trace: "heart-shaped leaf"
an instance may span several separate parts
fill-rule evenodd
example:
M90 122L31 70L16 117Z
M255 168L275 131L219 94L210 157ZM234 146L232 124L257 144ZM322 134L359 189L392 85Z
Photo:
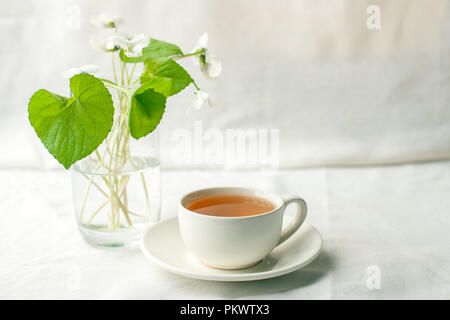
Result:
M44 145L51 154L67 169L75 162L89 155L100 145L110 132L113 122L114 109L111 95L102 82L90 74L80 74L73 76L70 80L70 87L73 94L71 98L63 97L43 89L37 91L30 99L28 106L29 120Z
M151 41L147 47L143 48L142 53L142 55L146 57L147 59L152 58L164 58L176 55L184 54L181 50L177 45L173 44L163 41L155 39L151 39Z
M138 57L130 57L126 56L125 52L123 49L119 52L119 56L122 61L130 63L135 63L142 62L148 59L163 58L184 54L181 50L177 45L173 44L163 41L155 39L151 39L149 45L142 50L142 55Z
M147 86L142 86L137 89L132 98L131 102L129 118L129 124L130 134L136 139L143 137L152 132L160 122L164 113L165 109L166 97Z
M144 70L140 78L141 84L145 85L152 88L156 91L168 97L178 93L191 83L194 81L190 76L187 71L172 59L160 58L158 59L149 59L144 62Z

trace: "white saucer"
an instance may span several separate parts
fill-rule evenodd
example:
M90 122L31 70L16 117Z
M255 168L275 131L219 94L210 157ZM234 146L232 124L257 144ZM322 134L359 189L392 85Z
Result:
M270 255L258 264L252 267L236 270L223 270L211 268L204 265L184 247L178 228L178 218L174 217L163 221L148 228L143 235L141 242L141 249L146 257L162 268L173 273L187 277L205 280L222 281L246 281L266 279L290 273L303 267L315 259L319 254L322 244L322 239L320 233L313 227L305 222L296 233L284 243L273 250Z

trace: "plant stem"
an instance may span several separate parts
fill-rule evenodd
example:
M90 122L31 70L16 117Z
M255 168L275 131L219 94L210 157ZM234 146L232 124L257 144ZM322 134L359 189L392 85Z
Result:
M132 68L131 72L127 80L128 85L129 85L132 79L134 72L136 68L136 65L138 64L134 64Z
M117 83L118 82L117 77L115 62L115 54L116 53L112 52L112 65L113 73L114 81Z
M81 210L80 215L80 221L82 221L84 212L85 210L86 205L89 192L90 189L92 184L93 184L94 175L91 175L91 177L87 179L89 179L89 180L84 196ZM99 165L94 171L94 173L99 169Z
M96 182L92 180L92 185L97 188L97 190L103 194L107 199L110 199L110 197ZM132 212L128 210L128 213L132 215L142 217L146 217L143 215ZM125 184L121 193L122 195L125 191L126 193L126 185L128 182L128 180ZM82 176L88 180L90 180L92 177L91 178L85 174L82 174ZM129 178L131 176L125 176ZM108 186L107 184L108 188L111 188ZM108 181L107 179L106 181Z
M176 56L173 57L174 60L176 60L188 57L197 55L201 54L205 52L205 49L200 49L196 51L188 54L184 54Z
M119 86L112 83L106 82L104 84L109 87L119 90L119 91L128 95L132 94L131 93L130 91L123 88Z
M135 170L139 170L130 156L130 134L128 125L128 121L132 91L129 87L140 80L133 81L133 77L136 67L135 63L129 73L126 63L120 63L120 72L116 68L115 52L112 55L112 62L114 81L105 79L101 79L105 86L116 90L118 97L118 101L115 107L115 119L110 132L103 145L104 151L97 149L94 153L96 158L91 161L98 161L98 165L91 176L81 173L88 181L83 200L79 221L82 222L84 213L86 210L88 196L94 186L106 199L89 217L87 224L90 225L96 216L110 203L110 209L107 213L109 229L115 230L121 227L121 214L125 218L126 224L131 227L134 225L131 216L145 218L146 216L130 211L127 187L131 176L128 174L124 174L127 162L132 164ZM150 200L144 172L139 172L144 191L148 210L148 218L152 220ZM107 171L107 175L98 174L100 181L95 181L96 172L103 168Z
M97 208L91 216L88 222L86 223L89 225L90 225L95 216L110 202L110 199L108 199L103 203L102 204L102 205Z
M146 199L147 207L148 208L149 220L152 220L151 212L151 208L149 198L147 187L144 174L142 171L140 174L143 186Z

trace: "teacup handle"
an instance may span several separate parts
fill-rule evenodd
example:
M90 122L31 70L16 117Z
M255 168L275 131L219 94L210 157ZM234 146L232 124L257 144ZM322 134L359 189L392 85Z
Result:
M294 203L297 205L297 210L293 222L292 222L282 230L280 239L278 245L282 243L287 240L291 236L292 236L294 232L298 230L305 220L307 213L307 206L305 201L301 197L295 196L282 196L284 202L283 207L283 217L289 204Z

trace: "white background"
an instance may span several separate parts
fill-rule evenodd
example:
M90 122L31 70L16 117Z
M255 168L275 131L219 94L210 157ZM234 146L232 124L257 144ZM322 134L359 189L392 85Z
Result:
M205 79L191 60L182 63L194 75L200 86L210 91L216 105L214 109L184 114L193 97L192 85L179 95L170 99L160 128L163 166L175 167L171 154L174 130L182 128L192 129L192 120L203 120L203 128L234 129L239 128L280 129L280 162L282 167L290 167L326 165L373 164L450 158L449 127L450 116L448 83L449 73L449 40L450 29L448 1L434 0L425 4L421 1L276 1L94 1L2 1L0 26L3 40L0 53L2 58L0 143L10 151L2 155L0 166L27 167L58 166L43 160L50 159L27 122L27 100L40 87L67 96L68 83L59 76L65 69L88 64L101 65L100 76L111 76L110 56L90 48L89 37L101 32L89 23L89 18L101 12L119 12L126 20L123 31L131 33L145 33L152 37L176 43L186 52L193 49L199 36L205 31L209 32L211 52L223 63L223 75L215 81ZM369 30L366 25L368 4L379 4L382 13L381 30Z

